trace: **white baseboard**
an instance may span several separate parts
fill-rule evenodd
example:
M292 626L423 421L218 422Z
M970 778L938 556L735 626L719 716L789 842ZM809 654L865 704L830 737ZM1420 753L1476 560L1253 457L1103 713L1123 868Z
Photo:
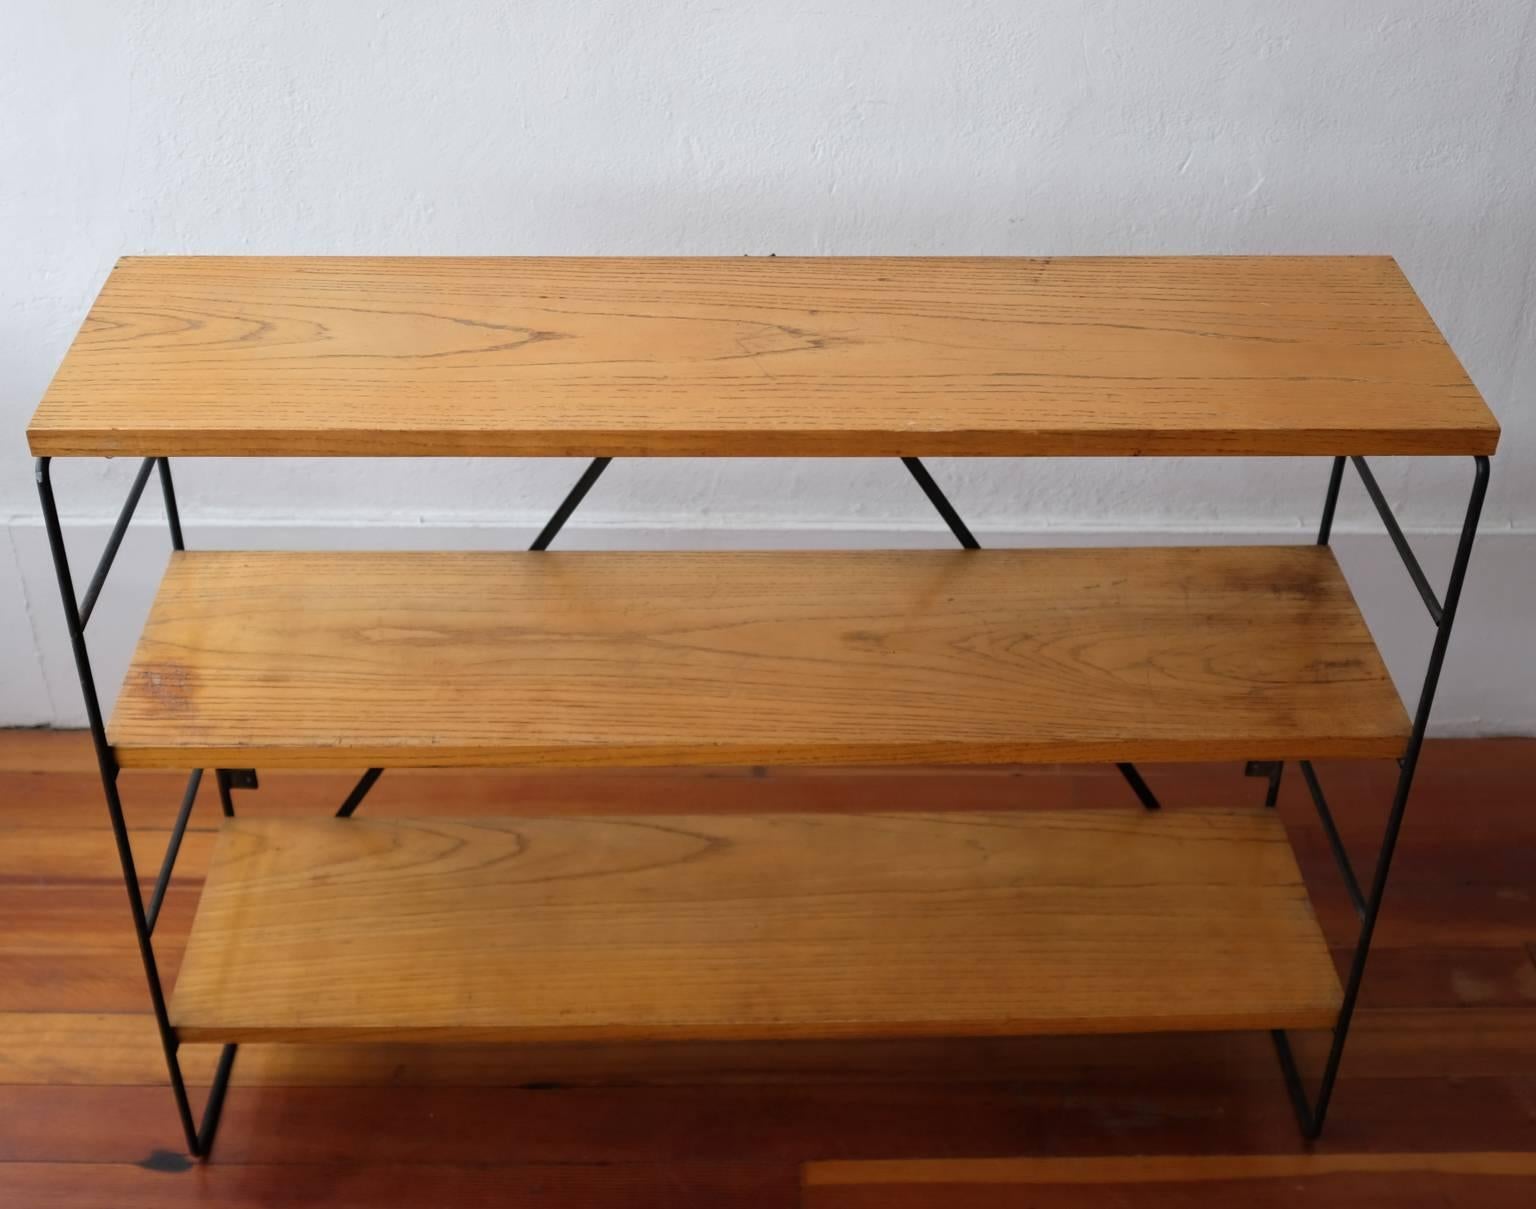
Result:
M1536 635L1530 602L1536 601L1536 533L1495 531L1481 535L1437 702L1432 733L1444 736L1536 734ZM85 718L41 521L22 517L6 526L0 562L0 725L81 726ZM191 548L421 549L518 549L532 539L537 524L460 524L368 519L307 524L256 520L188 522L187 541ZM947 543L947 533L936 528L820 526L706 527L573 523L560 535L559 548L663 549L917 547ZM1340 532L1333 543L1404 699L1416 698L1433 629L1384 532ZM162 527L147 518L130 529L92 623L90 637L97 679L108 709L165 562L168 543ZM1300 529L1254 531L1083 529L1018 532L976 531L984 546L1244 543L1307 541ZM67 528L77 582L82 587L110 528L108 520L68 522ZM1454 534L1435 531L1412 536L1433 581L1442 582L1454 550Z

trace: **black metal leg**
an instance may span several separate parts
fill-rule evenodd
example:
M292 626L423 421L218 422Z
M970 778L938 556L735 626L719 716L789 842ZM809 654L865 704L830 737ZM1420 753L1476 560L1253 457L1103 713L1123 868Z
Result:
M102 785L129 902L130 911L173 1095L189 1152L200 1159L209 1153L233 1062L235 1046L226 1046L213 1082L201 1124L195 1124L178 1055L180 1041L169 1019L151 933L170 875L201 776L198 770L189 782L150 906L146 911L118 788L119 766L108 741L85 638L87 617L77 598L51 479L51 458L37 458L35 474L46 529ZM97 594L112 561L155 459L146 459L93 580Z
M1490 474L1489 458L1475 457L1474 480L1443 602L1434 596L1402 534L1362 458L1353 459L1434 621L1436 630L1406 749L1399 762L1399 773L1382 842L1368 891L1362 896L1311 764L1303 763L1303 771L1362 922L1345 983L1343 1000L1316 1098L1309 1101L1286 1034L1278 1029L1272 1034L1287 1085L1305 1138L1316 1139L1323 1128L1360 990L1398 836L1422 748L1465 579ZM1337 459L1329 491L1327 521L1331 521L1342 463ZM1326 522L1321 537L1328 537Z

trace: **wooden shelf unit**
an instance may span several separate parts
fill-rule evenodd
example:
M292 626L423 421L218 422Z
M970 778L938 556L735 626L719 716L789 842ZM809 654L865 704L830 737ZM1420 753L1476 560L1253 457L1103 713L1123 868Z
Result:
M399 767L1117 762L1135 787L1134 761L1249 760L1298 761L1330 826L1311 756L1400 758L1402 771L1380 867L1387 868L1457 605L1499 426L1390 257L1030 259L339 259L127 258L114 269L28 430L119 852L130 851L116 781L119 767L215 769L227 815L234 769ZM1257 804L1142 809L985 813L936 802L933 812L741 817L225 820L169 1009L161 998L149 935L198 786L195 771L156 892L146 905L130 862L124 870L189 1149L206 1155L238 1042L762 1040L1247 1029L1273 1031L1304 1133L1320 1131L1380 900L1339 860L1364 920L1357 957L1340 984L1278 817ZM920 456L1326 456L1335 459L1316 546L730 553L332 553L183 551L170 456L586 456L596 460L551 523L554 533L612 456L901 456L963 543L968 539ZM1406 711L1326 541L1348 458L1392 527L1366 455L1470 455L1479 471L1445 599L1418 584L1439 626L1419 707ZM83 632L117 540L78 604L48 470L54 456L142 456L119 533L157 467L176 546L111 718L103 722ZM226 1044L202 1127L188 1109L175 1047L200 1040ZM1308 1101L1283 1030L1336 1029L1319 1099Z

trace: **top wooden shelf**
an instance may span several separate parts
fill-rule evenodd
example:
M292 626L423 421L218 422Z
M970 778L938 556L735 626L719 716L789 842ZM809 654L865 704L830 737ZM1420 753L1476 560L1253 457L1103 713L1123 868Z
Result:
M1394 261L1385 257L799 259L247 258L125 258L115 267L28 429L34 455L333 456L736 456L1489 454L1496 448L1499 426Z

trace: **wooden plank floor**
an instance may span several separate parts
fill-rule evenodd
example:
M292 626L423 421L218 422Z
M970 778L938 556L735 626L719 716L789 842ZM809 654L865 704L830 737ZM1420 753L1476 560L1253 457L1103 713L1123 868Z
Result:
M1471 1152L1456 1154L1323 1154L1259 1156L1183 1156L918 1160L812 1163L806 1168L804 1205L809 1209L979 1209L1009 1206L1032 1209L1074 1209L1128 1202L1149 1209L1222 1201L1262 1209L1266 1206L1390 1204L1397 1209L1465 1204L1487 1209L1528 1209L1536 1176L1536 1154Z
M8 1206L366 1206L713 1207L850 1209L854 1206L1199 1205L1526 1205L1536 1200L1536 812L1530 809L1536 740L1431 744L1406 828L1359 1018L1319 1161L1304 1159L1266 1037L1256 1035L638 1047L570 1046L539 1052L491 1047L243 1047L212 1165L194 1168L182 1158L88 745L77 736L0 733L0 1204ZM586 813L892 809L949 802L971 808L1124 806L1127 791L1110 768L905 771L881 777L832 771L592 774L388 773L363 811L473 816L518 810ZM1350 942L1353 919L1298 779L1288 774L1280 805L1331 944ZM1320 764L1347 840L1363 863L1379 834L1392 768L1384 762ZM238 796L244 817L297 817L333 809L351 778L325 772L264 775L264 789ZM199 890L218 810L201 801L158 936L172 976ZM1169 807L1259 801L1264 787L1229 764L1145 770ZM124 773L127 812L152 867L174 814L179 776ZM1045 1158L1073 1162L1067 1168L987 1171L972 1160ZM834 1195L818 1163L867 1162ZM186 1047L192 1077L207 1080L214 1047ZM934 1179L933 1160L965 1160L965 1184ZM1309 1070L1321 1060L1321 1037L1306 1034L1299 1049Z

